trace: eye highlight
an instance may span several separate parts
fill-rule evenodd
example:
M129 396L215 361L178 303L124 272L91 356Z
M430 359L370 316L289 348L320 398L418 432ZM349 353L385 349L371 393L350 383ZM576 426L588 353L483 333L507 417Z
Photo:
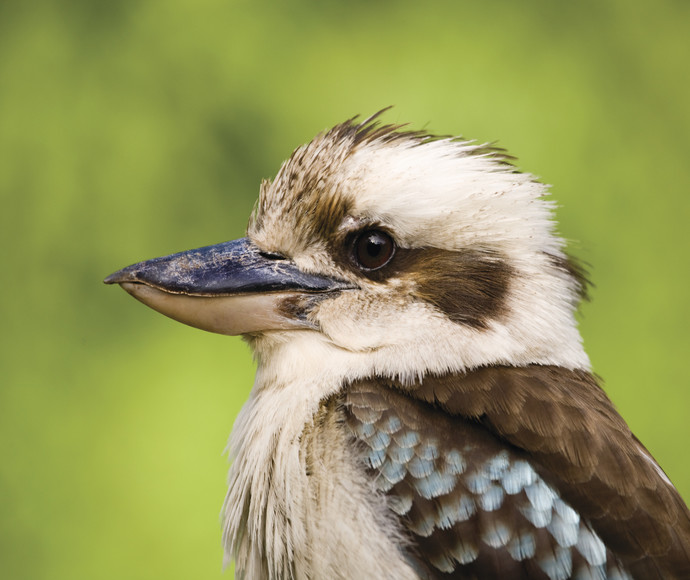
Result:
M356 237L352 249L352 258L356 265L362 269L367 270L377 270L388 264L395 252L396 247L394 242L390 235L380 230L365 230Z

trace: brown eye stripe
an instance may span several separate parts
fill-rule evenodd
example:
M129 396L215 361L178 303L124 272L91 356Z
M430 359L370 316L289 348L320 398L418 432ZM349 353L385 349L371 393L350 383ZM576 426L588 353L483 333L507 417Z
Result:
M473 250L451 251L432 248L399 251L400 257L396 256L401 275L414 281L414 294L419 298L432 304L447 316L453 322L477 328L485 328L489 320L497 317L503 312L510 279L514 271L497 252L486 250Z
M345 241L341 238L330 246L331 254L340 266L364 278L382 283L389 279L396 278L411 281L411 293L415 298L432 304L453 322L477 328L486 328L488 321L501 315L504 310L510 279L515 272L499 252L489 249L469 249L454 251L435 248L407 248L396 247L394 256L382 267L370 270L362 269L354 263L349 254L354 242L352 237L360 234L361 230L354 234L349 234Z

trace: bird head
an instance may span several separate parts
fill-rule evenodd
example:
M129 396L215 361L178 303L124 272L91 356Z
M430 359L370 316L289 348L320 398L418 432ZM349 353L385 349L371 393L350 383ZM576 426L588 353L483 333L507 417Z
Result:
M245 238L135 264L108 277L105 283L118 283L138 300L173 319L210 331L247 337L261 359L286 342L307 339L332 356L342 356L359 376L374 373L412 380L427 372L460 371L491 364L555 364L573 369L589 366L573 316L585 283L565 254L563 240L556 234L552 203L544 198L548 189L531 175L516 171L503 151L460 139L437 137L377 123L376 115L361 123L351 120L317 136L312 142L297 149L280 169L274 180L264 182Z

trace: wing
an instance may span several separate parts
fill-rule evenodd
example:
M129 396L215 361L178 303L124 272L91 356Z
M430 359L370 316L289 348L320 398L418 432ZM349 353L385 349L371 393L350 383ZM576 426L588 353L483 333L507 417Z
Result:
M553 367L485 368L469 374L427 378L420 384L408 387L381 380L360 381L350 386L345 395L346 424L361 447L366 466L409 536L408 556L424 578L530 579L601 578L690 578L690 515L681 498L653 459L634 436L590 374Z

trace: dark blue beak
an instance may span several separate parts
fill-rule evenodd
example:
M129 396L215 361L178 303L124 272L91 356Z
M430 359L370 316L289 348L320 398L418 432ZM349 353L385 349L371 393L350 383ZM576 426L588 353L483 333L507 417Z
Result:
M107 284L119 284L136 298L156 310L181 322L210 331L226 334L237 334L295 328L314 328L314 324L307 319L309 307L315 304L315 297L354 288L352 284L336 278L303 272L293 262L278 255L264 253L246 237L236 240L179 253L134 264L116 272L103 280Z
M187 251L134 264L112 274L103 281L107 284L129 282L145 284L165 292L195 296L211 296L244 294L262 292L282 292L294 290L301 292L326 292L352 288L351 284L341 280L302 272L290 261L275 255L263 253L247 238L240 239Z

